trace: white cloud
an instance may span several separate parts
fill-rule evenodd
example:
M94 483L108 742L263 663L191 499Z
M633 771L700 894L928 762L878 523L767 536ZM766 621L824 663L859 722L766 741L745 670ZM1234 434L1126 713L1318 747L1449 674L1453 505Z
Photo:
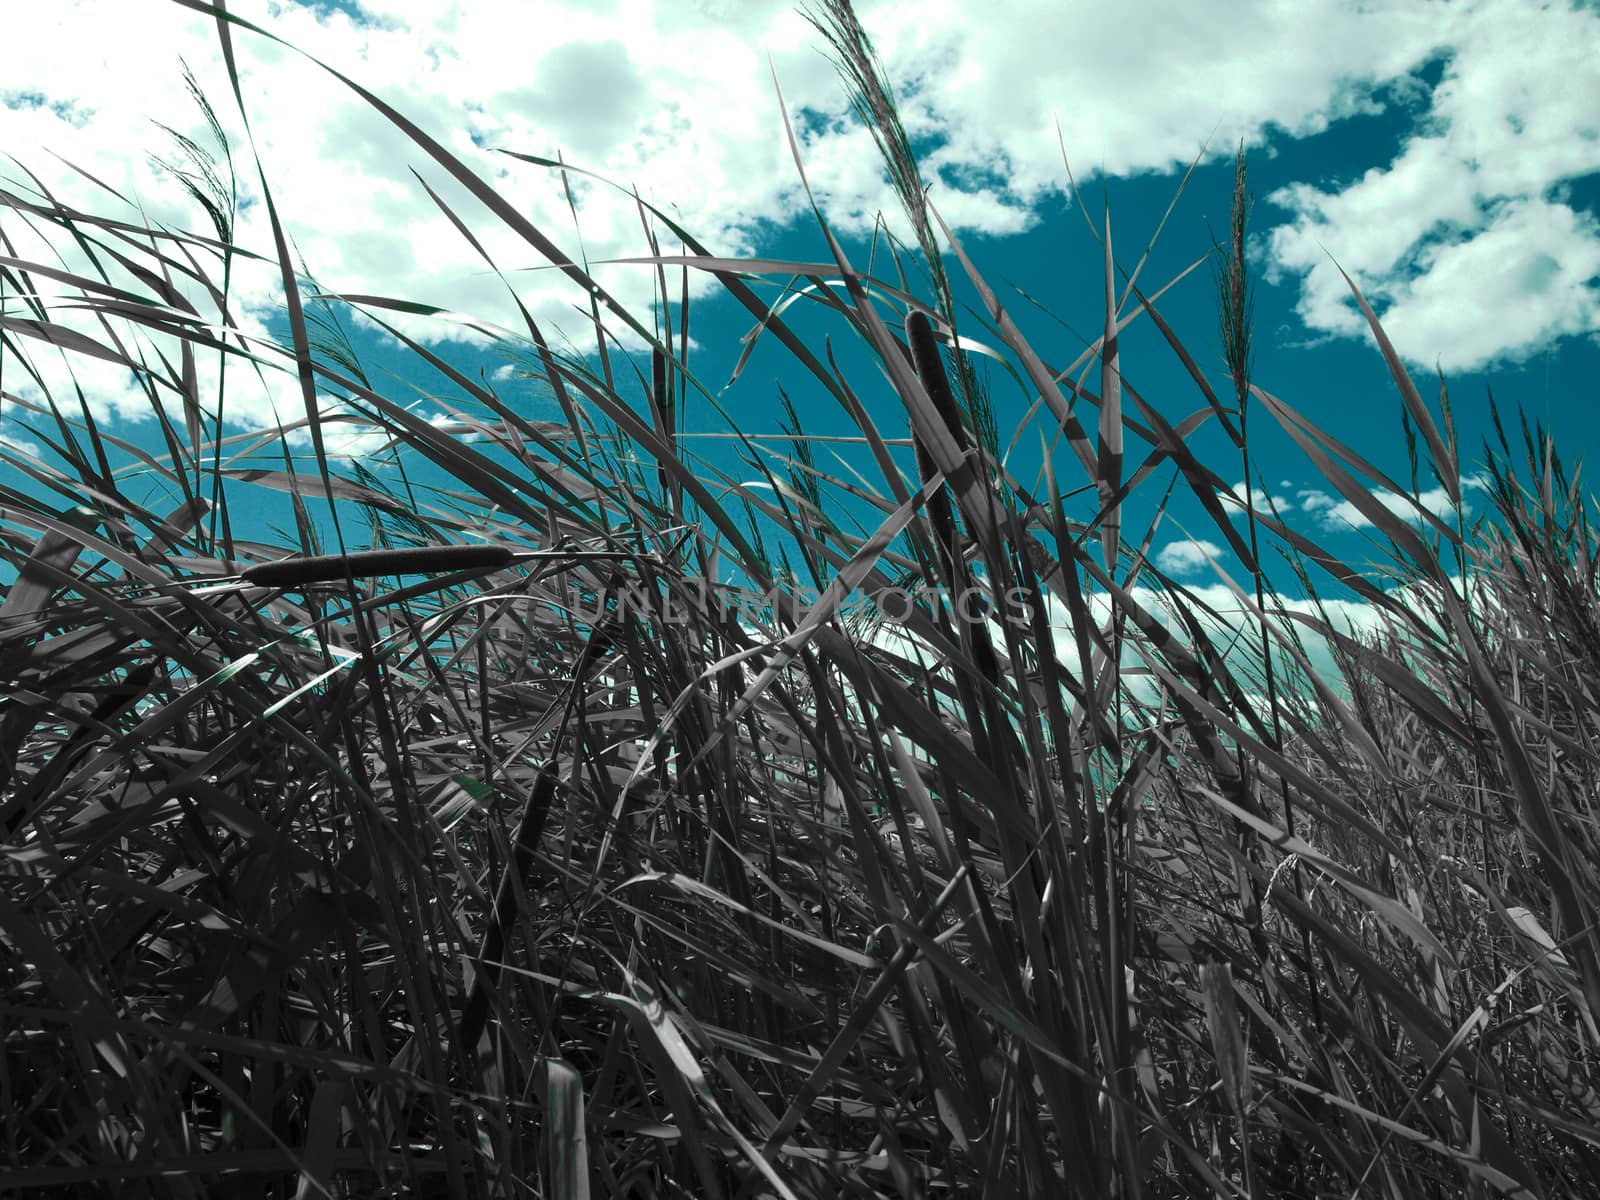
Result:
M0 449L36 459L42 455L42 449L40 445L30 440L0 433Z
M1229 647L1225 656L1230 670L1244 683L1262 674L1258 620L1223 583L1185 586L1193 604L1189 605L1215 647ZM1298 636L1311 671L1338 691L1345 691L1344 680L1327 640L1291 617L1278 617L1276 609L1321 621L1317 606L1308 599L1267 600L1269 624ZM1331 599L1322 601L1322 609L1337 633L1368 639L1391 619L1371 603ZM1182 645L1192 646L1192 638L1185 624L1174 615L1170 601L1154 588L1136 587L1130 592L1135 602L1160 620ZM1068 611L1052 597L1046 604L1059 658L1068 665L1077 663L1075 636ZM1151 676L1134 676L1125 680L1134 697L1152 703L1159 694L1159 683ZM1110 597L1097 592L1085 596L1090 617L1104 628L1111 612ZM1130 639L1124 643L1123 667L1143 665L1139 647L1146 644L1144 639ZM1281 673L1289 655L1275 635L1273 651ZM1396 594L1400 603L1411 603L1409 596Z
M1441 486L1420 493L1415 499L1381 489L1372 492L1372 498L1397 517L1414 525L1421 525L1426 519L1417 511L1417 504L1448 524L1455 520L1455 508L1445 490ZM1322 527L1331 532L1347 531L1352 527L1359 529L1371 528L1375 524L1352 501L1340 499L1326 492L1308 490L1300 493L1301 506L1308 512L1317 514ZM1463 503L1463 516L1471 516L1471 507Z
M856 7L895 86L936 204L958 232L1015 233L1057 209L1066 184L1055 121L1079 179L1098 165L1114 176L1174 170L1210 138L1213 158L1279 130L1308 135L1344 117L1403 99L1422 120L1397 158L1343 188L1311 179L1277 194L1293 218L1269 237L1277 267L1304 280L1300 312L1312 330L1361 334L1320 241L1363 281L1407 357L1456 368L1532 352L1560 334L1596 328L1600 229L1563 202L1563 183L1600 168L1591 97L1600 87L1594 12L1511 0L1424 5L1407 0L1253 0L1181 8L1146 0L1113 8L1012 0L1002 21L982 6L937 0L915 6L864 0ZM497 147L568 161L639 191L681 220L716 253L752 254L766 225L808 216L773 91L769 54L801 138L807 171L828 219L845 232L866 232L881 209L894 235L911 240L869 134L855 124L822 40L787 0L531 0L527 3L424 6L398 0L361 0L362 23L328 7L278 0L239 0L229 7L369 86L457 154L574 259L602 260L648 253L631 198L573 176L580 240L558 175L490 151ZM409 173L413 166L477 235L555 345L593 346L582 296L359 97L303 57L245 30L233 34L252 134L294 245L329 290L401 296L517 328L516 309L499 281ZM53 150L146 206L148 218L203 229L203 215L145 156L173 151L157 120L208 146L209 139L178 71L187 60L234 142L242 196L241 242L271 255L265 207L210 18L162 0L63 0L7 11L8 67L0 93L0 143L60 197L101 212L111 199L47 152ZM260 386L233 371L228 411L257 424L302 407L291 377ZM271 264L240 263L233 283L235 314L258 333L281 296ZM592 271L622 306L648 322L654 272L615 264ZM83 363L101 410L136 417L149 403L113 367ZM434 319L382 314L409 334L481 342L481 336ZM1429 96L1414 73L1439 52L1451 55L1443 83ZM9 215L23 257L43 252ZM690 274L692 297L718 290L709 276ZM200 363L202 394L215 390L215 362ZM68 383L43 354L38 358L53 388Z
M1348 699L1349 689L1329 641L1298 617L1320 626L1325 618L1335 632L1369 643L1380 633L1396 632L1405 645L1414 645L1417 631L1386 608L1362 600L1267 598L1268 623L1299 647L1293 654L1275 632L1271 638L1280 687L1298 677L1299 654L1317 677ZM1184 603L1201 625L1214 647L1225 650L1225 662L1248 694L1263 675L1259 620L1225 583L1184 585ZM1439 632L1437 587L1425 580L1381 588L1395 605L1415 615L1428 630ZM1140 649L1150 647L1143 637L1123 640L1122 666L1135 672L1123 675L1123 684L1136 700L1150 705L1160 697L1160 684L1153 675L1136 673L1147 665ZM1134 602L1157 619L1183 646L1193 647L1192 631L1173 612L1173 600L1157 589L1140 585L1129 591ZM1068 607L1047 592L1044 602L1046 622L1053 632L1057 657L1074 671L1079 657L1075 629ZM935 670L942 660L895 622L879 625L871 638L876 645ZM1111 597L1092 589L1084 597L1089 619L1104 630L1111 616ZM1491 603L1488 580L1472 574L1472 605L1481 614ZM1452 592L1461 595L1461 576L1447 575ZM999 641L1006 634L998 623L990 622L991 634Z
M1173 575L1193 574L1209 568L1211 559L1222 557L1222 548L1213 543L1199 538L1166 543L1157 553L1154 564L1164 572Z
M1394 161L1339 189L1297 183L1270 196L1296 216L1270 234L1273 279L1287 272L1305 276L1298 312L1311 329L1369 338L1364 320L1329 254L1358 282L1401 355L1416 365L1460 371L1527 359L1563 335L1588 333L1600 326L1600 222L1567 204L1568 184L1600 170L1600 123L1593 100L1600 92L1600 14L1588 6L1479 0L1473 3L1425 7L1434 15L1437 47L1450 59L1418 125Z
M1286 515L1296 507L1296 502L1285 493L1294 486L1291 481L1285 480L1278 485L1280 490L1268 492L1258 486L1247 492L1246 482L1242 480L1232 486L1232 495L1219 493L1219 500L1229 515L1237 519L1243 519L1247 510L1247 496L1252 500L1255 511L1262 516L1272 517L1275 506L1280 516Z
M359 463L368 470L380 470L389 465L390 459L387 453L394 440L382 428L367 423L341 422L325 425L322 432L324 448L330 460L347 460Z

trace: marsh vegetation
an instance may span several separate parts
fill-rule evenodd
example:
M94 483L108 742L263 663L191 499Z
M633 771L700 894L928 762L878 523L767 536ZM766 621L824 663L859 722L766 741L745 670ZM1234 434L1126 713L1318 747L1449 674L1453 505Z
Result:
M229 316L230 196L193 175L204 232L137 229L6 188L0 212L93 247L102 275L0 260L7 422L26 410L42 449L1 448L0 549L12 571L0 614L0 1190L14 1196L1004 1196L1581 1197L1600 1175L1595 1009L1600 1006L1596 554L1586 501L1538 430L1487 458L1492 517L1469 530L1423 510L1403 520L1371 496L1395 483L1250 377L1243 153L1229 240L1212 255L1229 375L1218 389L1104 239L1105 333L1072 364L1030 346L954 237L955 259L987 305L979 330L954 308L933 211L866 37L842 0L818 19L889 164L932 286L864 275L823 225L828 262L750 265L713 256L657 209L641 207L687 257L656 251L659 324L613 306L581 266L420 128L364 92L436 165L589 297L597 328L628 326L653 349L649 379L601 336L592 363L553 352L532 318L511 346L564 415L540 420L383 320L421 301L308 293L273 213L289 331L280 346L246 340ZM767 488L714 477L677 426L684 399L715 403L684 360L689 313L668 288L668 271L710 271L851 417L877 475L835 476L794 413L784 456L746 447ZM1229 488L1262 422L1277 423L1390 544L1396 592ZM1147 560L1151 536L1124 522L1136 493L1170 485L1196 498L1247 573L1231 624ZM147 386L163 453L126 441L76 396L25 397L29 354L110 357ZM456 396L454 431L429 422L367 378L331 316L357 304ZM846 380L760 299L750 275L794 275L878 359L898 409L885 423L882 378ZM274 438L224 432L224 397L196 393L195 360L297 374L305 411ZM991 347L1059 454L1032 488L1004 469L994 411L953 331ZM1129 386L1118 335L1133 320L1155 321L1194 380L1195 412L1179 421ZM1425 403L1362 299L1423 463L1459 503L1466 474L1448 410ZM1278 600L1262 562L1282 550L1307 587L1357 596L1382 617L1367 636ZM239 537L228 506L253 486L289 495L296 528L279 544ZM1021 620L976 620L933 598L971 594L1033 597ZM386 466L329 454L324 438L355 421L393 450ZM358 550L402 552L378 563L338 557L325 579L256 564ZM1238 459L1202 465L1188 435L1208 421L1227 429ZM923 585L894 623L845 601ZM70 301L105 319L103 338L72 332L51 311ZM1318 678L1302 645L1319 637L1336 649L1340 678ZM1255 646L1244 672L1217 639L1223 626ZM168 349L153 359L114 332L132 325ZM435 547L488 545L505 551L440 561ZM230 16L219 37L266 37ZM413 482L420 461L448 484Z

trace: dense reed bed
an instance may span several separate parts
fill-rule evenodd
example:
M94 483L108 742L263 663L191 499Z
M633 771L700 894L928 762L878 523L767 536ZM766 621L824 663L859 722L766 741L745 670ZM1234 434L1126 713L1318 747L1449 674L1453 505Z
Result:
M822 222L830 262L795 264L719 259L646 204L663 324L624 312L546 235L406 117L345 80L593 305L599 367L553 352L533 320L509 343L565 416L543 420L394 329L456 399L453 429L431 424L368 380L329 314L430 311L420 301L307 293L274 210L289 333L281 346L249 341L230 317L231 196L201 171L188 176L209 232L140 229L6 188L0 213L93 247L102 276L0 258L5 404L46 442L37 455L1 447L0 545L12 575L0 611L0 1191L16 1196L990 1196L1582 1197L1600 1176L1595 1009L1600 1006L1596 554L1586 502L1542 433L1489 456L1491 518L1470 531L1424 511L1402 520L1371 495L1378 486L1415 497L1250 378L1243 154L1228 244L1212 255L1229 377L1220 394L1132 276L1122 278L1104 224L1104 336L1071 364L1029 345L954 237L955 257L988 311L960 336L991 348L1059 453L1034 488L1002 468L1003 430L962 348L938 234L888 88L848 4L836 0L816 19L882 148L932 282L925 295L857 271ZM745 447L769 487L717 476L679 432L683 404L715 403L685 362L689 307L671 327L667 268L711 272L853 419L877 476L835 476L791 409L791 445ZM1278 424L1390 543L1394 587L1378 584L1222 481L1253 476L1249 431ZM1231 625L1146 560L1153 535L1124 523L1136 494L1170 482L1197 498L1246 572ZM165 452L152 455L96 421L83 397L25 394L31 353L118 361L147 386ZM898 408L886 423L882 378L846 380L758 297L750 277L797 274L880 363ZM281 436L223 434L224 396L197 394L195 361L297 374L305 409ZM1125 382L1118 335L1133 320L1155 321L1194 380L1197 411L1176 422ZM1362 300L1409 426L1458 509L1466 475L1446 403L1436 419ZM1270 547L1291 553L1307 586L1366 601L1380 622L1365 634L1278 599L1260 566ZM253 486L291 497L296 530L276 544L236 537L228 506ZM383 434L389 466L331 455L326 439L353 421ZM1226 429L1240 458L1204 466L1188 440L1207 421ZM653 348L648 380L603 334L626 325ZM70 331L51 311L69 301L104 319L102 338ZM1319 678L1303 647L1319 637L1336 648L1343 677ZM272 35L217 11L222 41ZM116 332L133 326L166 349L153 359ZM1244 670L1219 628L1254 644Z

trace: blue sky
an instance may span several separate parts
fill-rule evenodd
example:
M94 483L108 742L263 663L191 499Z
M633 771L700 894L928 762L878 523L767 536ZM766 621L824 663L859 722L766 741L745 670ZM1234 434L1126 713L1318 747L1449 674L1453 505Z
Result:
M1226 235L1234 153L1242 141L1249 161L1256 382L1402 481L1409 478L1397 391L1333 261L1359 282L1431 406L1444 370L1469 467L1488 431L1488 386L1513 422L1518 407L1549 426L1570 464L1600 441L1594 384L1600 372L1600 15L1594 5L1503 0L1093 5L1044 0L905 5L862 1L856 9L894 86L932 201L1042 358L1059 370L1075 360L1104 325L1101 249L1071 199L1062 148L1097 224L1108 201L1117 262L1133 269L1195 156L1205 152L1138 281L1148 296ZM720 253L815 261L828 258L785 139L772 72L802 133L804 166L825 215L860 269L876 215L906 244L914 239L816 32L786 0L418 5L382 0L317 5L257 0L234 10L371 87L469 162L576 258L580 242L554 175L491 153L495 146L568 161L642 192ZM244 32L237 37L246 109L277 205L311 269L329 290L402 296L515 327L505 290L428 198L411 167L461 212L503 269L537 267L533 256L356 96L304 58ZM271 252L256 176L210 21L165 0L65 0L8 15L8 78L0 88L0 145L65 199L110 215L118 205L60 160L74 163L142 202L146 216L199 230L205 219L148 159L174 153L159 121L206 145L200 113L184 90L179 57L190 66L233 141L243 197L240 242ZM1250 417L1257 467L1293 522L1355 563L1372 556L1349 510L1259 407ZM763 346L723 400L748 432L775 432L780 384L819 434L845 428L835 405L777 346ZM1175 424L1205 402L1152 325L1141 318L1122 337L1123 378ZM714 390L725 384L752 319L706 276L693 277L691 368ZM1225 396L1211 270L1203 266L1158 302L1163 315ZM619 190L579 182L581 246L591 262L647 253L634 206ZM837 317L796 316L815 349L831 333L843 368L888 432L904 426L889 386ZM1199 588L1214 578L1202 552L1224 542L1189 500L1156 535L1156 562ZM591 346L572 286L548 270L509 276L545 330ZM93 362L74 364L94 406L132 437L151 432L141 392ZM291 379L260 384L231 375L228 411L247 428L299 410ZM279 295L271 271L244 271L236 282L246 324L268 334ZM399 323L461 363L496 365L461 327L409 318ZM635 313L648 314L654 284L648 268L601 265L596 278ZM376 378L393 369L436 391L380 333L358 325L354 344ZM996 368L989 373L1004 442L1030 399ZM1207 466L1238 480L1237 459L1213 424L1193 443ZM503 381L535 417L556 415L538 389ZM22 257L44 252L10 213L0 218ZM690 430L723 429L703 401L689 403ZM1038 457L1031 431L1013 461L1030 484ZM946 257L959 305L977 303L954 256ZM1444 516L1448 503L1423 468L1424 500ZM708 457L746 478L722 443L706 442ZM0 437L27 442L7 405ZM1056 462L1066 487L1078 465L1063 448ZM6 162L7 187L32 190L24 174ZM964 309L962 335L992 341ZM59 364L38 355L39 370L60 386ZM1469 519L1488 501L1468 488ZM1125 537L1146 528L1136 505Z

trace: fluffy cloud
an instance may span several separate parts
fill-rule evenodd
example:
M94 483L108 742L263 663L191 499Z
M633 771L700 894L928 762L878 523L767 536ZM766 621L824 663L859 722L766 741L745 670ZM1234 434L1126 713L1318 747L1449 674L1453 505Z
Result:
M1308 490L1300 493L1300 504L1305 511L1316 515L1321 525L1330 532L1348 531L1352 527L1359 529L1371 528L1374 524L1355 504L1322 491ZM1421 524L1425 519L1418 511L1418 505L1447 523L1455 521L1456 509L1442 486L1421 493L1415 498L1377 489L1371 494L1384 508L1403 520L1415 524ZM1470 516L1472 508L1464 503L1462 516ZM1464 481L1473 485L1476 479Z
M1600 326L1600 221L1570 205L1570 184L1600 170L1600 125L1592 98L1600 92L1600 14L1587 5L1480 2L1416 7L1435 18L1436 53L1446 58L1443 79L1430 96L1413 95L1420 119L1395 160L1338 189L1298 183L1268 197L1295 216L1270 234L1271 279L1303 276L1298 312L1310 329L1351 336L1371 336L1329 252L1362 288L1399 352L1414 364L1459 371L1524 360L1563 335L1588 333Z
M1171 575L1181 575L1197 573L1209 568L1211 559L1221 558L1223 552L1222 548L1211 542L1199 539L1189 539L1167 543L1156 554L1155 565L1163 571Z
M0 450L10 451L35 458L41 456L42 450L38 444L24 438L11 436L5 433L0 433Z
M1225 511L1234 518L1241 519L1246 515L1248 494L1256 513L1271 518L1275 507L1280 516L1286 516L1296 508L1296 501L1289 496L1288 492L1294 485L1288 480L1280 481L1276 489L1268 491L1258 485L1248 492L1245 481L1241 480L1232 486L1232 495L1219 492L1219 499Z
M1056 122L1071 161L1121 176L1184 165L1209 138L1213 158L1282 130L1310 135L1349 115L1409 104L1417 123L1396 157L1346 185L1307 180L1272 196L1290 216L1267 240L1277 277L1301 283L1300 314L1313 331L1366 337L1323 245L1368 289L1400 351L1414 362L1460 369L1526 354L1599 323L1600 227L1566 202L1567 184L1600 168L1600 139L1589 98L1600 90L1599 17L1591 8L1501 0L1419 4L1412 0L1254 0L1183 7L1142 0L1110 9L1013 0L1002 22L982 7L941 0L915 6L860 0L857 10L895 84L935 202L958 233L1004 234L1027 229L1058 208L1066 184ZM677 212L715 253L751 254L764 230L807 214L772 84L777 73L823 213L844 232L867 232L880 212L896 237L910 237L869 134L855 123L819 35L785 0L626 0L423 6L391 0L325 4L238 0L229 7L373 89L437 137L575 259L604 260L647 253L632 198L574 175L570 200L558 174L492 152L498 147L576 163ZM8 68L0 93L0 141L52 194L97 212L117 204L68 165L74 162L143 208L127 216L204 228L197 206L147 156L173 154L159 121L204 147L212 142L178 70L189 63L237 150L241 243L270 256L271 240L249 147L258 150L296 250L329 290L403 296L516 328L512 289L559 346L592 347L586 299L355 94L301 55L243 29L233 34L251 137L234 107L212 19L162 0L63 0L7 10ZM231 299L246 328L260 335L281 299L273 266L239 262ZM249 424L300 411L292 378L246 384L237 371L228 410ZM655 297L651 270L600 264L592 272L623 308L642 315ZM82 381L103 411L137 419L150 403L115 367ZM439 320L399 315L393 322L410 334L480 344L483 335ZM407 171L413 167L482 240L500 279ZM6 220L22 256L49 255L16 220ZM1416 72L1444 57L1444 79L1430 94ZM56 365L39 356L49 385L68 388ZM690 274L692 297L717 289L707 276ZM200 364L202 393L215 384L214 363ZM14 191L33 184L7 165Z

